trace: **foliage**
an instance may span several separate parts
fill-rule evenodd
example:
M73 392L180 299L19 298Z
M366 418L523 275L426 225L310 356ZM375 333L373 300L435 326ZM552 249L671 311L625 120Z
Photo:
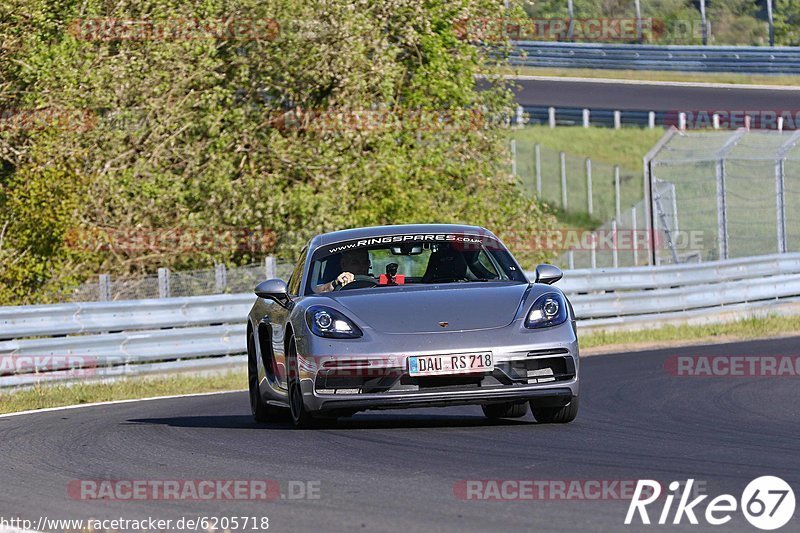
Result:
M0 109L6 110L0 131L0 226L7 225L1 253L0 303L46 301L93 273L127 274L153 271L156 267L195 268L217 261L243 265L259 254L233 246L157 248L145 253L95 242L74 247L64 235L112 227L146 234L170 229L214 233L230 228L275 232L277 256L292 259L311 234L354 226L416 222L463 222L519 231L548 228L554 219L535 202L523 197L508 169L503 116L510 111L514 97L503 79L490 76L479 89L474 76L499 64L453 31L457 21L494 15L498 4L490 0L274 0L207 0L197 3L174 0L148 0L132 3L103 0L6 0L0 10ZM92 33L94 19L151 21L156 27L226 19L245 28L235 34L181 38L168 32L159 38L131 38L108 32ZM261 24L265 19L278 21L277 35ZM529 253L521 258L527 265L544 257ZM351 119L367 112L367 122Z

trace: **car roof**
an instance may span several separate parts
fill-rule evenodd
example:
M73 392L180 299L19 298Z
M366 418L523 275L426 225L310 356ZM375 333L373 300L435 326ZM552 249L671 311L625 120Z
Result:
M401 225L390 225L356 228L336 231L319 235L313 238L308 249L313 250L320 246L351 240L392 235L438 233L459 234L474 234L497 238L492 232L482 227L478 226L454 224L405 224Z

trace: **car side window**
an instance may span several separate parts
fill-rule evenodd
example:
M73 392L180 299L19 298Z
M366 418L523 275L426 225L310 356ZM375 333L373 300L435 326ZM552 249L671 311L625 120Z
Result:
M304 268L306 257L306 248L304 248L290 278L288 285L288 292L292 295L297 295L299 294Z

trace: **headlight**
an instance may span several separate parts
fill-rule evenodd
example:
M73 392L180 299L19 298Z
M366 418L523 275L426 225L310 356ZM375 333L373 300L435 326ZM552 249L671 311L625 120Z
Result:
M556 293L547 293L538 297L535 301L527 315L525 322L525 327L534 329L555 326L563 323L568 319L567 304L562 294Z
M311 306L306 311L306 320L309 327L314 334L321 337L344 338L357 338L363 335L362 331L349 319L338 311L332 308L324 306Z

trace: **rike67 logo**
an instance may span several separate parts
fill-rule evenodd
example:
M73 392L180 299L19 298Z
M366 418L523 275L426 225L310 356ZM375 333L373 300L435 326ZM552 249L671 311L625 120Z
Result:
M698 514L710 525L723 525L729 522L739 508L750 524L761 530L775 530L787 524L794 514L795 506L795 496L791 486L782 479L774 476L762 476L751 481L744 490L739 501L731 494L722 494L710 500L705 507L705 511L701 514L700 505L709 495L700 495L690 501L694 479L688 479L685 484L674 480L668 487L669 491L663 499L663 506L656 519L659 525L671 524L678 525L685 518L691 524L698 525ZM647 507L657 501L661 502L662 490L660 483L654 480L638 480L624 523L628 525L634 523L637 514L642 524L651 524L651 520ZM673 514L672 505L677 496L678 502ZM683 486L682 493L678 493Z

